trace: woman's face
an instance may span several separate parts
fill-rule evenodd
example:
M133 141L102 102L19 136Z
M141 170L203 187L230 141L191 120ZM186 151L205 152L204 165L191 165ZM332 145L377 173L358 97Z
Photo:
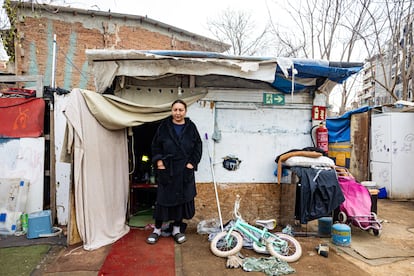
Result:
M186 114L186 109L184 105L180 103L175 103L172 107L172 111L173 121L178 123L183 122L184 122Z

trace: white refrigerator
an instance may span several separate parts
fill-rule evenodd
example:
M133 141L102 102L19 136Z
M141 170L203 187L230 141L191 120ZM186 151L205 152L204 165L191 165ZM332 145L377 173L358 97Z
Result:
M414 199L414 113L408 112L387 112L389 113L372 114L371 121L371 135L370 166L372 181L376 182L378 188L385 188L387 192L387 197L391 199Z

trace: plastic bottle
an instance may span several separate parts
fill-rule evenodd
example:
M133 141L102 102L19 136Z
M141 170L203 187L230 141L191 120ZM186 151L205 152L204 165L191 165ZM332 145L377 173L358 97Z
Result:
M23 213L20 218L22 230L25 233L27 233L28 229L28 214L24 213Z

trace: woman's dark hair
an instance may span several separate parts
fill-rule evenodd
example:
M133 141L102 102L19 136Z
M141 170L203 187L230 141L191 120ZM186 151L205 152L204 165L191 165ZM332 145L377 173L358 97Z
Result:
M178 99L174 101L171 106L172 107L177 103L179 103L183 105L184 105L184 106L187 111L187 105L183 100L179 99Z

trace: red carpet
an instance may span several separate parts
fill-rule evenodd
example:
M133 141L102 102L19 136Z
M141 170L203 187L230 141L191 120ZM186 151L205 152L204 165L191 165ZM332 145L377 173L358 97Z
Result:
M173 276L175 275L175 265L174 240L170 237L160 237L159 241L154 245L147 244L146 239L147 237L153 230L131 229L129 233L113 244L111 249L105 260L103 265L100 270L98 275L143 275L148 276L152 275Z

